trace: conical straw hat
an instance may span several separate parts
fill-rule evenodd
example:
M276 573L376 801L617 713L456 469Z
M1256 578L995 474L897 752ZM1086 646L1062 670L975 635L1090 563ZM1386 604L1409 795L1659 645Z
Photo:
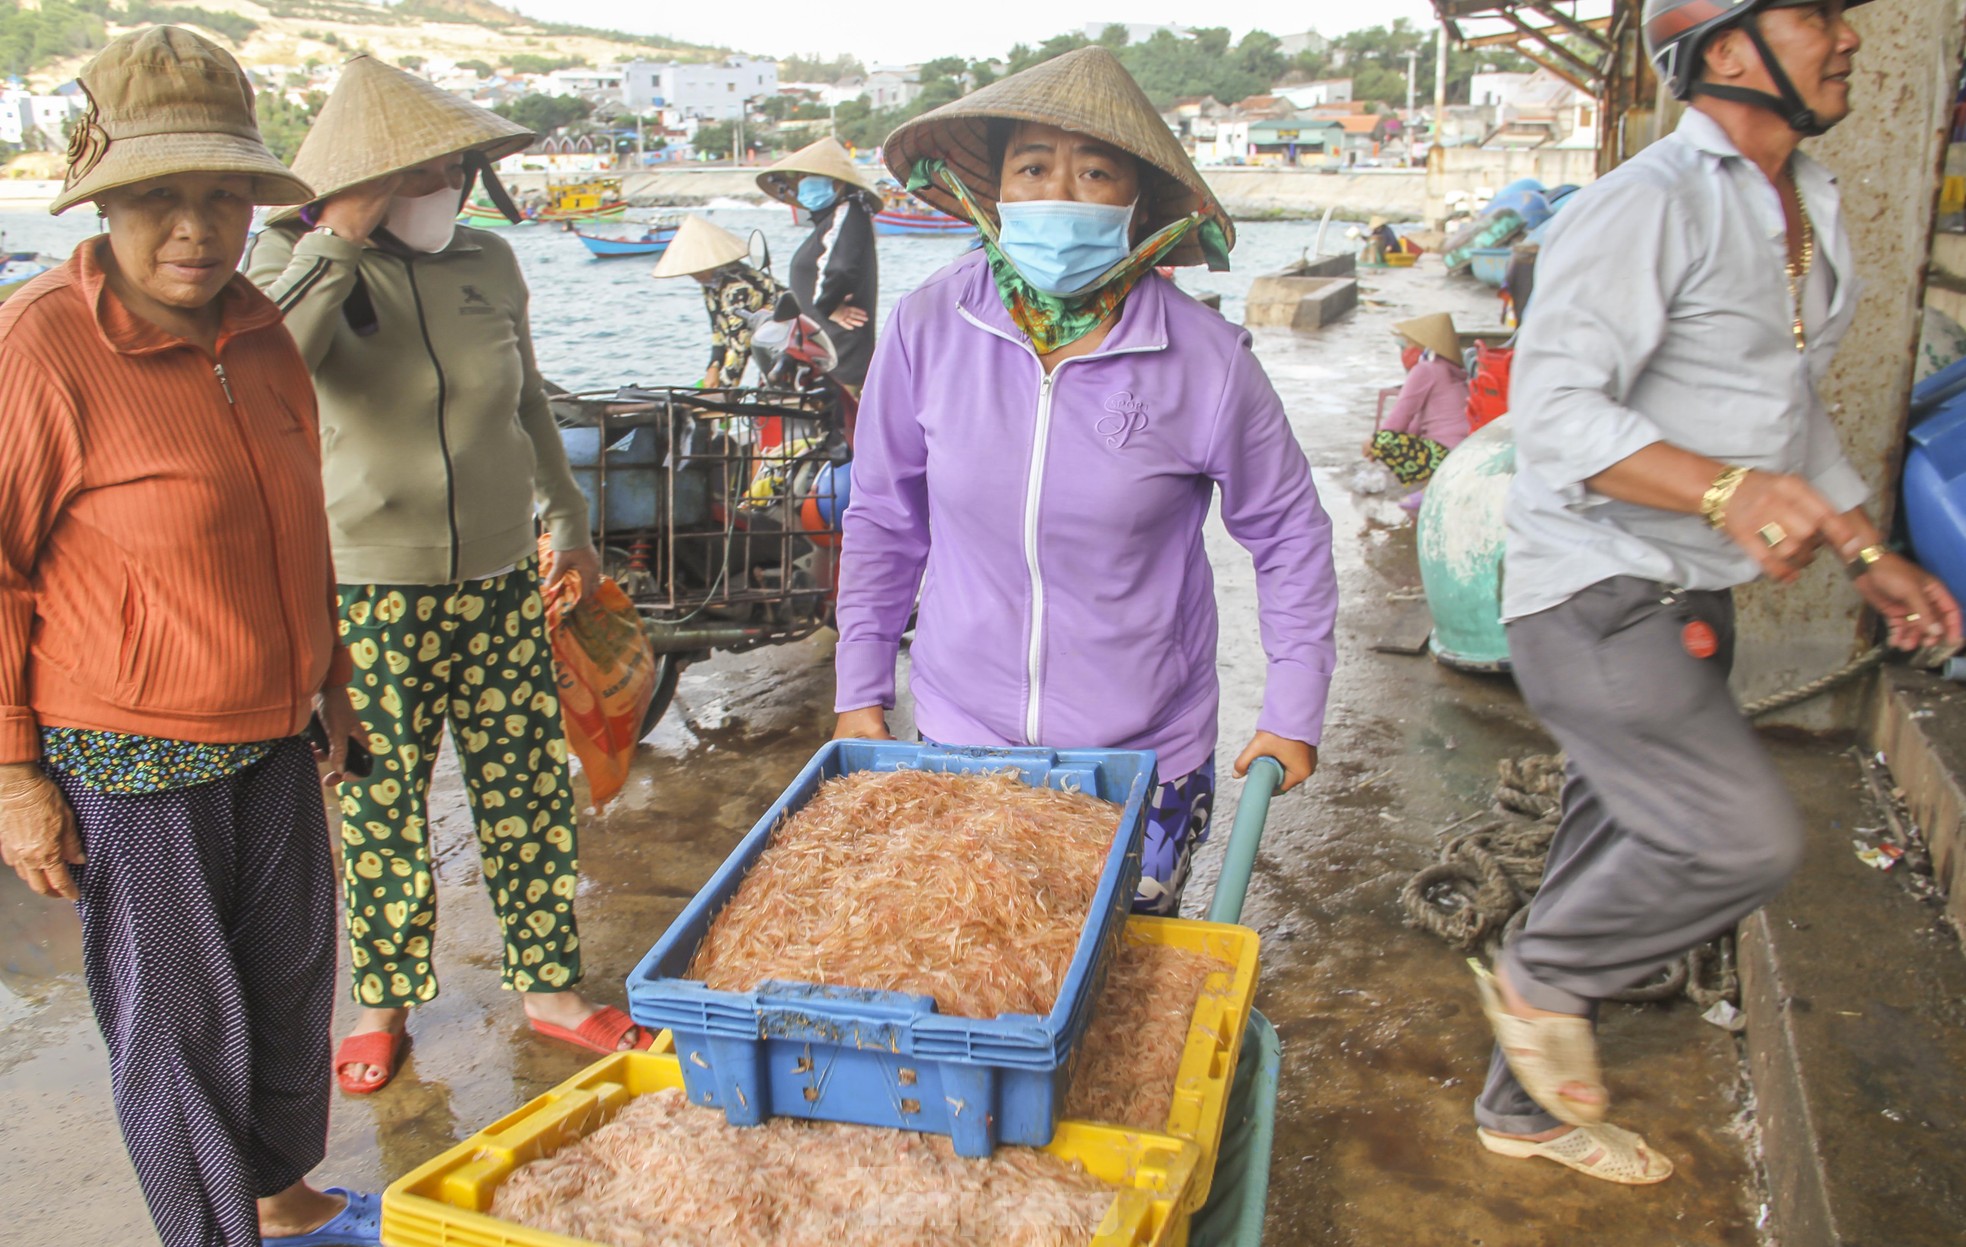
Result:
M1440 357L1458 365L1462 362L1463 354L1458 333L1451 314L1437 313L1397 323L1393 327L1395 332Z
M454 153L478 149L491 161L527 148L537 135L515 123L447 93L424 79L363 54L348 61L332 94L311 127L292 165L295 173L313 187L321 200L353 186ZM291 216L298 209L290 209L268 218L275 222Z
M655 278L683 277L711 271L747 257L749 246L734 234L697 215L688 215L683 221L678 232L655 265L652 274Z
M155 26L119 36L83 68L78 78L88 101L87 113L73 127L62 192L50 207L53 214L118 187L181 173L241 174L252 177L252 198L259 205L306 202L311 190L265 147L257 127L251 83L230 54L194 33L172 26Z
M757 184L764 193L788 205L797 206L797 184L802 176L811 175L830 177L878 197L878 191L873 180L854 164L849 153L837 139L828 135L780 159L757 176Z
M991 156L987 122L998 118L1048 124L1096 138L1138 158L1147 166L1152 212L1147 224L1150 232L1198 210L1219 222L1231 247L1236 234L1228 215L1147 97L1114 55L1103 47L1088 47L1023 70L901 125L887 139L883 154L889 170L905 185L917 159L941 157L984 209L994 213L999 193L999 171ZM1200 239L1192 232L1163 261L1172 265L1190 265L1205 262ZM964 213L955 196L939 185L914 192L938 209L960 217Z

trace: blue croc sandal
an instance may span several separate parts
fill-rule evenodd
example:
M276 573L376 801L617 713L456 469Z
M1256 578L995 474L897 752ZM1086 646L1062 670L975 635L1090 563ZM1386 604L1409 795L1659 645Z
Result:
M331 1186L324 1193L344 1195L348 1204L341 1212L317 1229L307 1234L286 1236L264 1236L261 1241L268 1247L380 1247L381 1196L370 1193L358 1193Z

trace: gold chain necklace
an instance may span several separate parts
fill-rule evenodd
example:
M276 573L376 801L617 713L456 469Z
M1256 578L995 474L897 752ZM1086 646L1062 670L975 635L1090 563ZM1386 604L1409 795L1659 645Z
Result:
M1806 285L1814 264L1816 248L1815 230L1798 186L1796 190L1796 204L1802 230L1802 238L1799 259L1785 260L1785 269L1792 306L1794 310L1793 333L1798 352L1806 351L1805 298Z

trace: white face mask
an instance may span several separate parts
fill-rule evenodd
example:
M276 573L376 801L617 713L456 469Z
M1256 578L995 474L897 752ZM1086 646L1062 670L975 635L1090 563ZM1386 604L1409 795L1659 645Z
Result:
M395 196L382 223L390 234L405 245L417 251L431 253L444 249L452 241L461 205L461 195L459 189L447 186L428 195L417 197Z

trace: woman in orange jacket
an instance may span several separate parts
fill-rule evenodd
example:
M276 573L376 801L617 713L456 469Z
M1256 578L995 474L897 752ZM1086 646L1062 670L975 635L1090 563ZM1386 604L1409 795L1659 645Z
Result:
M160 1239L168 1247L255 1243L309 1247L379 1243L378 1199L304 1181L325 1154L335 953L335 880L314 758L301 734L313 714L325 722L331 772L342 770L357 721L346 696L349 662L336 641L313 387L276 306L236 272L256 203L300 203L311 194L258 141L250 84L228 53L184 30L158 26L118 38L80 74L92 107L77 129L58 211L92 200L108 226L63 265L29 283L0 310L0 853L34 892L77 902L87 988L107 1047L118 1119Z

